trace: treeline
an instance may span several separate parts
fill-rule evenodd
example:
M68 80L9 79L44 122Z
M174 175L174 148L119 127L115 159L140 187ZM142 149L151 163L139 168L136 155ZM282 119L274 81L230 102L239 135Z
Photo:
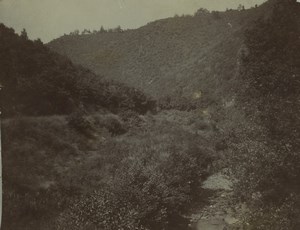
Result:
M93 30L85 29L80 32L79 30L75 30L68 35L72 35L74 36L79 35L86 35L90 34L107 33L120 33L125 31L120 27L122 26L118 26L115 28L111 28L105 29L102 25L99 30Z
M195 17L200 16L208 16L210 15L214 17L212 18L218 18L220 17L220 13L223 13L219 11L209 11L208 9L204 8L200 8L195 12L193 16ZM245 6L241 4L240 3L236 9L232 9L226 8L226 12L231 11L242 11L246 10ZM180 16L177 14L175 14L174 17L186 17L190 16L192 15L185 15L183 14ZM251 7L251 9L259 7L258 6L256 3L255 6Z
M49 50L40 40L30 41L27 37L25 29L19 37L13 30L8 28L0 23L0 67L1 71L0 80L3 87L2 94L3 112L4 116L27 115L37 115L68 114L80 107L87 109L96 110L102 107L114 112L124 109L130 109L142 113L154 109L155 105L154 101L147 97L140 91L130 88L118 83L104 81L98 76L83 67L74 65L69 59L54 52Z

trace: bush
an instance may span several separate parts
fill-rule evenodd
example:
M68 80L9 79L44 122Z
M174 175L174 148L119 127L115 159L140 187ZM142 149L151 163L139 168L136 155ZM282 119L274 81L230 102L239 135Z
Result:
M12 230L19 229L48 229L45 223L53 220L68 204L68 200L72 198L72 193L67 192L65 185L60 183L62 176L61 171L65 172L65 168L70 166L70 162L81 154L81 143L86 141L69 129L63 117L53 116L55 117L33 118L25 118L11 119L2 121L2 128L3 186L4 190L3 199L3 228ZM18 221L12 221L13 218Z
M81 197L78 201L74 202L74 206L64 212L59 219L59 223L62 227L67 229L75 225L80 229L115 229L165 229L178 218L183 210L193 199L198 190L201 183L201 179L205 178L207 168L211 161L206 150L203 150L193 143L194 139L190 136L183 137L190 142L185 145L181 145L182 137L172 134L175 136L167 140L163 144L159 145L154 144L160 137L143 137L139 144L135 142L123 149L122 153L114 153L116 147L110 152L109 156L122 154L124 157L118 160L118 164L112 172L112 176L107 185L102 190L98 190L94 194Z
M112 136L116 136L124 134L127 132L127 128L124 123L119 117L119 116L112 114L101 114L103 115L97 114L93 114L95 115L91 115L89 119L92 121L94 127L95 127L98 129L106 129Z
M99 190L90 195L80 197L72 202L74 203L68 210L61 214L57 221L56 225L58 230L72 229L76 230L97 229L109 230L114 229L119 229L130 230L134 229L139 230L147 230L139 224L138 219L138 214L135 207L131 204L114 196L114 194L107 190Z
M254 230L263 230L267 229L282 230L298 230L300 222L299 218L300 212L300 199L299 195L293 194L285 200L282 205L278 206L270 205L266 207L258 209L249 214L248 218L244 221L248 224L245 224L245 229Z
M67 119L68 125L72 128L73 128L79 132L84 134L88 136L92 136L92 131L94 131L93 125L92 124L90 120L85 116L83 112L78 112L80 111L76 112L75 112L68 116Z
M128 127L136 127L140 126L140 125L142 122L142 120L137 113L131 110L127 110L120 113L120 115L121 119L125 122Z
M104 127L108 129L110 133L114 136L116 135L120 135L126 133L127 131L122 122L115 116L110 116L106 118L105 122Z

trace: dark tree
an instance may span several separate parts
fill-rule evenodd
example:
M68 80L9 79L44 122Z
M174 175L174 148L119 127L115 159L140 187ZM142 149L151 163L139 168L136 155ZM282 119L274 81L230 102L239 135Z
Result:
M21 37L27 40L28 38L27 32L24 28L21 32Z

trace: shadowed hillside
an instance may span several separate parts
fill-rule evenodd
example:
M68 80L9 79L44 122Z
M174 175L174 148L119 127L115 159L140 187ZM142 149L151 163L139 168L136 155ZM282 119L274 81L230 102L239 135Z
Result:
M154 103L139 91L125 86L119 83L114 83L110 81L106 81L101 77L96 75L89 70L80 66L74 65L69 59L54 52L42 44L41 40L31 41L27 38L25 29L19 37L13 30L6 27L0 23L0 81L4 88L3 93L4 100L2 109L5 116L9 116L21 114L28 115L39 115L68 114L82 106L86 109L97 110L101 108L107 109L113 111L117 111L121 109L132 109L144 113L148 110L154 109Z

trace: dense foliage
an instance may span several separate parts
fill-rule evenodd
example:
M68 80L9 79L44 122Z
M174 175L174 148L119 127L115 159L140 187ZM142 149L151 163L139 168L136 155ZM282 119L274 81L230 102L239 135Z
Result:
M1 83L4 87L3 94L3 112L5 116L9 116L21 114L32 115L67 114L73 111L81 105L92 110L96 110L102 107L113 111L117 111L123 109L131 109L141 113L154 109L155 103L139 91L120 84L104 81L90 71L79 66L75 66L70 60L49 50L40 40L32 41L28 40L25 30L19 37L13 30L0 23L0 79Z
M169 140L161 146L154 146L151 141L157 141L156 138L148 138L149 144L145 143L134 146L129 146L128 153L124 151L125 157L117 167L113 177L109 182L105 190L98 190L87 196L80 197L75 203L62 214L58 220L59 229L67 229L69 228L84 229L88 226L98 229L115 229L119 228L124 229L166 229L171 224L179 218L183 208L190 203L201 181L200 178L205 176L206 169L210 162L210 158L207 154L207 152L200 149L190 140L189 142L191 146L181 146L178 144L174 146L172 139L178 135L170 134Z
M299 26L300 20L299 16L300 8L295 1L275 1L269 15L255 22L253 26L245 33L245 46L241 51L241 65L239 71L239 89L237 90L239 107L245 112L244 120L237 129L235 140L232 146L234 170L239 180L237 191L241 197L247 200L252 208L251 221L251 229L297 229L299 225L300 166L299 143L300 138L299 119L300 106L299 102L300 76L300 44L299 39L300 33ZM240 87L241 83L245 86Z
M40 118L23 118L6 120L3 124L3 144L4 207L3 224L6 229L104 229L172 229L176 226L180 229L181 219L181 214L195 198L199 198L201 183L209 173L208 168L212 161L213 141L209 141L203 136L194 133L196 115L178 114L172 118L171 114L146 115L142 119L139 126L129 126L131 122L128 114L126 121L115 115L98 113L93 115L79 115L67 117L55 116ZM114 120L125 128L130 127L129 133L121 135L115 131L115 125L109 120ZM80 119L76 124L81 124L79 129L70 121ZM211 129L210 124L206 124L207 134ZM179 116L181 121L171 121ZM10 222L14 218L18 222ZM183 122L186 126L182 128Z

